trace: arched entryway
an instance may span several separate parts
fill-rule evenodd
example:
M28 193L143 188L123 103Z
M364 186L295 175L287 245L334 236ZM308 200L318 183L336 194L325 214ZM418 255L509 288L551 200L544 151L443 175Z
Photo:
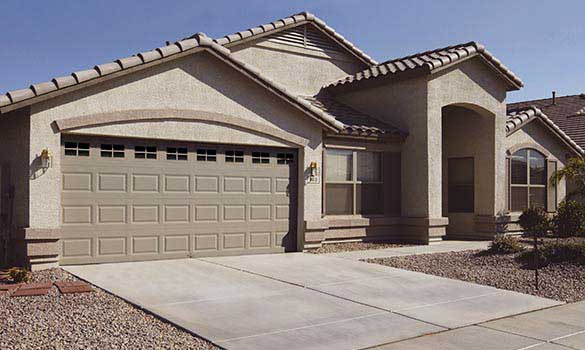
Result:
M477 222L480 217L493 216L495 204L495 189L496 135L495 130L496 122L494 114L476 105L464 104L452 104L442 108L442 208L443 216L449 218L449 224L447 228L447 235L454 237L469 237L478 235Z

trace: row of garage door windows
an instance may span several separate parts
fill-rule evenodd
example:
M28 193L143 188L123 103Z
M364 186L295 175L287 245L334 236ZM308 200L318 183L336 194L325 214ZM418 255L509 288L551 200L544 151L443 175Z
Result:
M65 156L90 157L90 144L82 142L65 142L64 152ZM100 156L106 158L125 158L125 146L121 144L101 144L100 149ZM134 155L135 159L151 159L156 160L158 150L156 146L134 146ZM166 147L166 160L188 160L188 149L183 147ZM209 161L213 162L217 161L217 150L213 149L196 149L196 161ZM232 163L244 163L244 151L234 150L225 150L225 162ZM253 164L270 164L270 152L251 152ZM277 164L292 164L294 160L294 154L290 153L277 153L276 158Z

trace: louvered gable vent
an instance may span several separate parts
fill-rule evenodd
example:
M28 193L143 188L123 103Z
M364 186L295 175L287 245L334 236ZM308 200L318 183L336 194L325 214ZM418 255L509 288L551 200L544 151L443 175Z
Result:
M343 53L344 51L333 41L317 29L308 25L302 25L268 36L269 40L273 42L315 50L329 52Z

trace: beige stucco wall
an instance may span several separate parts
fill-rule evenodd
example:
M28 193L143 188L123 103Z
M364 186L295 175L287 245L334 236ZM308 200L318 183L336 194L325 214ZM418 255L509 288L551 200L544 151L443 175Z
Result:
M569 148L565 145L544 126L538 121L533 121L512 134L506 138L505 143L506 150L514 149L518 147L532 147L538 150L544 149L547 153L545 154L549 160L557 161L557 168L562 169L566 162L566 154L572 154ZM567 186L564 179L559 182L557 189L557 201L560 202L565 199Z
M29 209L28 205L29 183L29 109L25 108L0 116L0 142L3 151L0 154L0 166L5 165L10 167L10 183L15 186L14 201L13 223L19 227L26 227L28 224ZM9 211L9 208L3 208L2 211L6 210ZM0 203L5 203L1 199Z
M56 154L60 144L60 134L50 124L55 120L93 114L136 109L182 109L215 112L266 124L300 136L310 141L304 149L305 168L312 161L321 161L321 126L298 110L294 108L215 57L207 53L201 53L163 64L53 99L32 106L30 159L44 147L49 147ZM165 122L143 122L94 127L84 131L94 134L156 138L169 138L185 140L217 142L252 143L281 146L286 144L267 137L246 133L236 128L190 122L169 121ZM43 176L31 181L31 227L57 227L60 223L60 158L55 156L54 167ZM307 184L304 193L305 220L320 218L321 213L321 184Z
M366 68L365 64L350 54L334 53L329 53L271 42L264 38L231 48L235 56L245 62L259 68L265 76L287 87L287 89L297 95L314 95L318 93L322 86Z
M402 177L403 181L402 216L415 217L442 218L442 194L443 188L441 172L442 166L442 107L450 105L459 105L476 110L490 123L493 134L484 136L489 138L492 146L482 151L486 152L486 159L491 158L487 165L491 179L485 187L485 198L489 199L484 214L494 215L505 203L504 182L500 181L505 175L505 157L503 144L504 136L506 86L499 76L477 58L475 58L430 76L402 81L389 82L384 85L345 94L339 97L357 108L394 123L407 130L409 134L403 147L402 160Z
M487 139L478 150L481 154L484 176L478 184L478 193L480 197L477 203L476 214L480 215L493 216L505 208L505 150L504 146L506 113L506 84L492 69L482 62L479 57L466 61L452 68L439 73L429 81L429 96L428 113L430 133L428 147L435 154L431 159L430 169L441 169L441 158L439 154L442 143L441 133L437 132L441 127L442 107L450 105L459 105L477 111L483 118L481 126L476 124L475 128L481 127L483 132L482 139ZM431 202L429 210L432 217L441 212L442 178L435 175L430 177L429 187ZM470 137L465 134L460 134L464 137Z

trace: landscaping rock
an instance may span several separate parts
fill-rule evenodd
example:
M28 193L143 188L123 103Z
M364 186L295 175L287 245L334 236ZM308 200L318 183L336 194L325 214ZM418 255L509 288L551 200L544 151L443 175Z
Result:
M57 288L51 288L47 295L30 297L13 298L6 294L0 296L0 349L6 350L21 349L219 349L212 344L153 316L105 291L95 288L93 293L71 294L61 294ZM77 281L75 277L60 269L51 269L32 273L32 282Z
M585 300L585 266L576 264L552 264L539 270L540 288L536 290L534 282L534 271L524 268L515 258L515 254L501 255L486 254L478 250L474 251L466 251L375 259L365 260L369 262L448 278L456 279L539 296L567 302L573 302Z
M404 244L385 243L363 242L349 242L345 243L332 243L324 244L322 247L308 251L311 253L318 254L334 253L364 250L394 248L409 246L410 245Z

